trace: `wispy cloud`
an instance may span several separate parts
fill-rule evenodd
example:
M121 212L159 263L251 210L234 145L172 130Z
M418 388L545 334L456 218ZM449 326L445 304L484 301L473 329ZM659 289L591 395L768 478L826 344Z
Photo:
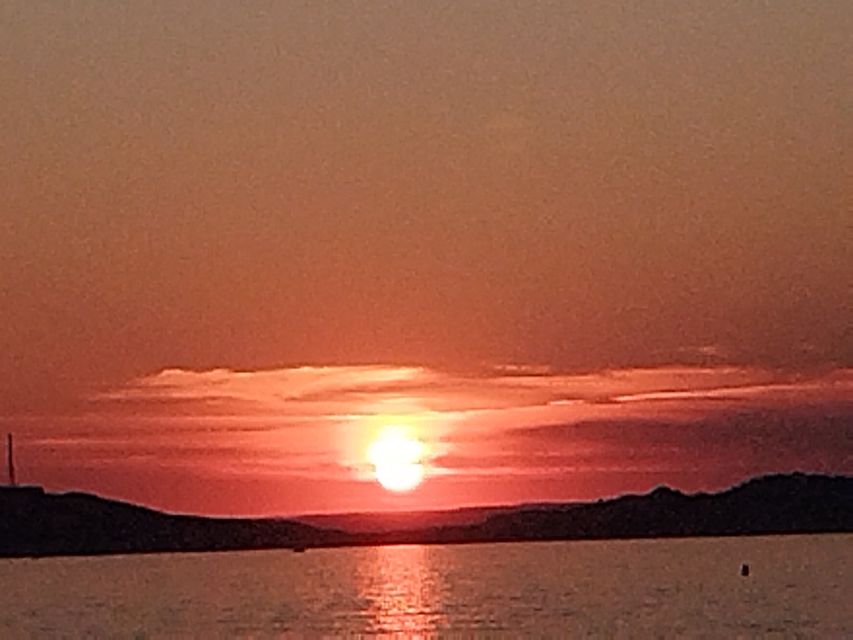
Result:
M133 404L155 411L172 412L172 403L182 403L203 416L206 412L244 416L270 415L337 416L370 415L392 406L422 412L462 412L619 403L644 403L654 401L691 401L709 399L738 399L777 395L803 397L811 395L843 398L853 387L853 375L846 369L807 375L750 367L720 366L672 366L607 370L586 373L558 372L545 367L506 365L469 372L445 372L427 367L371 366L299 367L257 371L234 371L223 369L200 371L170 369L131 381L126 386L97 394L92 399L99 410L120 409L121 405Z

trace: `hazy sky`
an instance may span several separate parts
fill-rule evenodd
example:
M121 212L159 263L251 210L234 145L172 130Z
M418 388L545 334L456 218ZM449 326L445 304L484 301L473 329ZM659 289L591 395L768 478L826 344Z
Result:
M442 2L6 1L0 7L0 415L9 428L38 437L60 437L81 420L94 420L71 439L89 452L96 434L123 441L111 450L138 456L163 443L162 426L137 436L130 420L164 408L161 396L121 402L106 427L103 402L171 369L202 378L216 369L266 378L309 364L330 375L354 365L411 366L447 381L492 376L494 366L541 365L548 384L570 384L564 376L697 365L716 372L745 372L776 384L817 380L822 392L803 401L821 428L800 416L791 469L834 447L837 454L820 468L851 471L851 427L853 178L850 158L853 93L853 4L845 0L580 2L484 1ZM106 470L62 475L46 453L36 481L101 490L191 509L191 503L131 489L180 477L193 497L203 484L177 463L163 462L120 486ZM259 451L228 427L218 436L237 462ZM184 446L207 447L183 421L173 434ZM257 418L228 403L229 425ZM526 497L576 495L528 485ZM290 503L266 501L250 509L287 509ZM526 417L506 429L535 428ZM701 441L686 431L678 447ZM412 420L430 402L406 409ZM773 402L801 407L782 393ZM625 456L636 449L626 431ZM318 431L297 441L319 442ZM664 380L650 391L672 390Z

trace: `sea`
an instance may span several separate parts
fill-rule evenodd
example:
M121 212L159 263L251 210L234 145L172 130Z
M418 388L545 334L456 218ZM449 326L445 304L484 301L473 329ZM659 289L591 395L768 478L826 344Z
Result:
M269 551L0 560L0 638L177 638L356 637L717 638L853 638L853 534L796 536L369 547L304 551ZM749 576L741 576L742 564L749 564Z

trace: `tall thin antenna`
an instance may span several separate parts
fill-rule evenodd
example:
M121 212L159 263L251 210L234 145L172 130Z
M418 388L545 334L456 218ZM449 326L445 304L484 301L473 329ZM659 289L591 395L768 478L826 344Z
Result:
M13 450L13 437L10 432L7 436L7 456L8 478L9 486L16 486L15 472Z

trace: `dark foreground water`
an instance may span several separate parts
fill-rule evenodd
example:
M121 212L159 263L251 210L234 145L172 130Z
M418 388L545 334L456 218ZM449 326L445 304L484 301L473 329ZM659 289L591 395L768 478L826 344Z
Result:
M304 555L285 551L0 561L0 637L220 637L329 636L368 634L569 637L599 637L832 638L853 637L853 535L445 546L405 546L307 551ZM740 563L749 562L752 572L746 579L739 575Z

